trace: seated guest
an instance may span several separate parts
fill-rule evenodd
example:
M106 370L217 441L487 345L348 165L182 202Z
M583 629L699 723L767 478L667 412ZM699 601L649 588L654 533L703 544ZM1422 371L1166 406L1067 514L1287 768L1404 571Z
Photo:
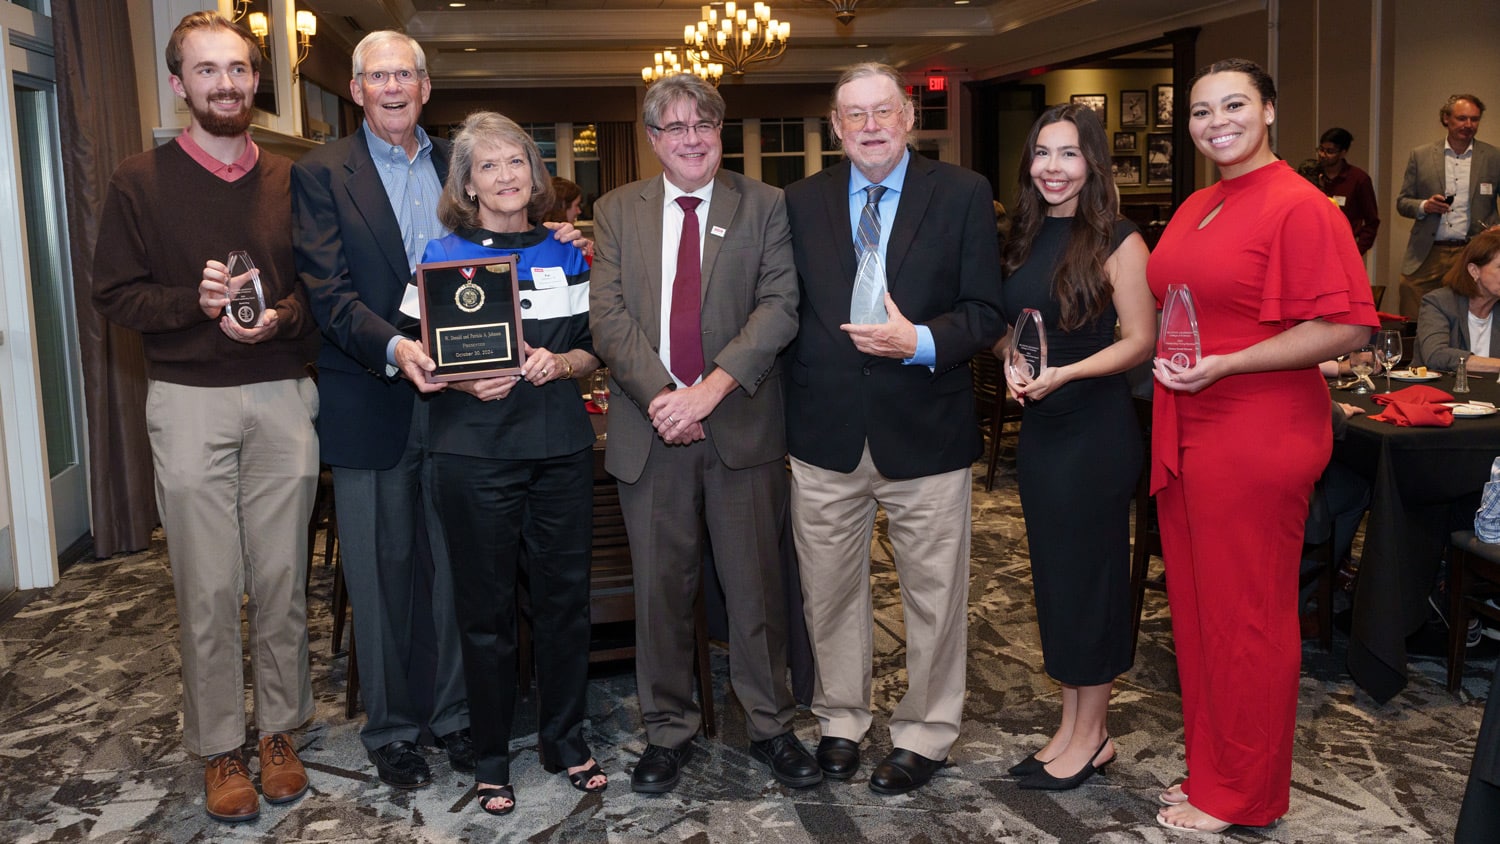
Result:
M560 222L575 223L581 214L582 191L580 187L574 182L568 179L554 176L551 180L554 196L551 206L542 217L543 222Z
M435 497L452 565L465 677L472 709L485 715L470 722L477 755L475 782L481 810L500 816L514 809L509 747L516 688L516 614L518 574L525 565L537 655L540 754L548 772L566 771L573 787L586 792L604 791L608 780L592 757L583 734L590 625L588 614L594 433L573 380L598 368L588 325L589 272L579 251L554 239L538 220L551 203L551 184L537 146L516 123L492 111L470 114L455 139L438 217L453 233L428 245L422 261L489 260L515 255L524 316L525 359L520 374L453 382L432 400L431 429Z
M1460 358L1466 358L1469 372L1500 372L1500 340L1495 329L1495 305L1500 299L1500 230L1491 229L1473 238L1444 278L1444 286L1424 295L1419 312L1415 363L1439 370L1454 370Z

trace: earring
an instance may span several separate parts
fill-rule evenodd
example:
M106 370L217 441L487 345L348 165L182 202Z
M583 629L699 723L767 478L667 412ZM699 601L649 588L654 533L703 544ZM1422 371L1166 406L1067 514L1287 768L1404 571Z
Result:
M475 201L477 198L477 194L471 193L467 195L470 201Z

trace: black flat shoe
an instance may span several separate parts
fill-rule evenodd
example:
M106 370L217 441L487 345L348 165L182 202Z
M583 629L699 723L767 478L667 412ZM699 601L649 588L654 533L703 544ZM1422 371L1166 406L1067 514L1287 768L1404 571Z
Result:
M1094 762L1108 745L1110 737L1106 736L1104 741L1089 760L1077 773L1065 778L1058 778L1049 773L1043 768L1021 780L1019 787L1023 789L1035 790L1062 791L1076 789L1095 774L1100 772L1115 758L1113 757L1095 766Z
M479 808L486 813L495 816L502 816L507 815L515 809L516 803L514 791L511 785L506 786L477 788L476 795ZM509 804L500 809L490 809L489 801L498 798L509 800Z
M836 780L848 780L858 771L860 764L860 748L859 743L849 739L836 737L823 737L819 742L816 753L817 762L825 777Z
M819 764L795 735L789 731L769 739L752 742L750 748L751 755L768 765L774 777L785 786L793 788L803 788L815 785L823 780L823 772Z
M631 787L634 792L649 794L661 794L673 791L679 780L681 767L691 755L692 747L690 743L678 748L670 748L650 744L631 773Z
M431 774L427 764L418 751L415 745L410 741L398 740L368 752L369 758L376 766L379 779L386 784L397 788L410 789L418 788L428 785L431 781Z
M446 751L452 769L464 773L470 773L474 772L477 760L477 752L471 737L469 728L462 728L434 739L437 747Z
M869 780L869 787L875 793L885 795L897 795L906 793L921 787L929 781L935 772L943 767L946 761L930 759L912 751L897 747L876 767Z
M1025 777L1044 769L1046 762L1037 758L1036 753L1032 753L1020 762L1012 766L1008 770L1008 775L1016 777Z

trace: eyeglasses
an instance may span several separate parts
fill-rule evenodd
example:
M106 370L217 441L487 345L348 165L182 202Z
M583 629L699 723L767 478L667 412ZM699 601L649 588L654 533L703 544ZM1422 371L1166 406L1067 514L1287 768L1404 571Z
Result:
M861 128L866 125L868 118L873 117L879 126L888 127L894 125L903 112L902 107L889 105L882 105L869 110L848 110L839 113L840 122L847 128Z
M377 86L383 86L393 78L401 85L412 85L417 83L424 71L403 68L396 70L374 70L358 74L371 84Z
M1337 148L1323 147L1319 147L1315 150L1318 154L1331 157L1339 154L1339 153L1343 151Z
M690 131L696 135L707 136L719 129L719 123L710 121L701 121L693 124L688 124L679 122L670 124L664 127L647 124L649 128L674 140L683 140Z

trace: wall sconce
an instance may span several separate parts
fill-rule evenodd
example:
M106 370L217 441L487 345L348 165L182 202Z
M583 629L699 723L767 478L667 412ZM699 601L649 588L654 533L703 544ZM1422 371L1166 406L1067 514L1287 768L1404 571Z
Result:
M310 43L317 30L317 19L313 12L305 10L296 12L295 27L298 34L298 53L292 64L293 78L294 82L300 77L299 68L310 52Z
M266 14L261 12L253 12L248 17L248 28L257 39L262 53L264 53L266 46L266 39L269 32L269 26Z

